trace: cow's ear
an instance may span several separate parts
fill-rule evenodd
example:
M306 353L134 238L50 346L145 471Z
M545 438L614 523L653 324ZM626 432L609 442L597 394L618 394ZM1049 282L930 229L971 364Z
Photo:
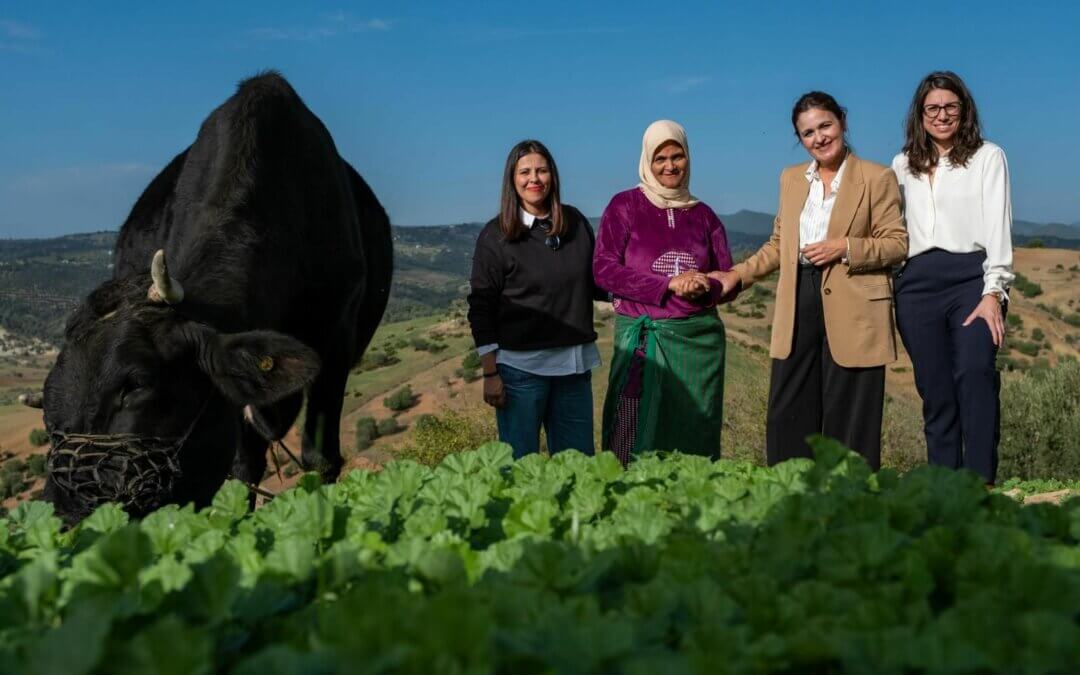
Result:
M237 404L261 406L273 403L302 389L313 381L320 368L320 358L313 350L292 337L272 331L254 331L232 334L221 334L207 331L202 334L198 360L201 368L227 397Z

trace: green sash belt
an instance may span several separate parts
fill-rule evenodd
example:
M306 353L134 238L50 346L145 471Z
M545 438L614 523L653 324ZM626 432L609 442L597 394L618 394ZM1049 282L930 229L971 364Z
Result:
M646 350L637 430L634 453L651 450L678 450L685 453L718 457L720 452L726 338L723 324L716 312L712 311L687 318L654 320L644 315L635 319L616 314L613 354L603 414L602 448L610 449L619 397L626 383L634 351L639 344L642 331L646 332Z

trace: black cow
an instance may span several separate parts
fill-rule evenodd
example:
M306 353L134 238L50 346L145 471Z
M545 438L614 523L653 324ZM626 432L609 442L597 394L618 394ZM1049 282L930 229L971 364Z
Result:
M340 472L339 424L347 375L368 344L387 304L392 272L392 243L388 217L370 188L337 151L328 131L280 74L270 72L241 82L236 93L206 118L194 143L170 162L143 192L122 228L114 252L114 277L92 292L68 320L63 348L44 386L44 419L52 440L45 494L69 523L83 517L102 501L120 501L136 516L166 503L207 504L231 470L240 479L258 484L265 471L268 441L281 438L295 421L307 393L301 463L332 481Z

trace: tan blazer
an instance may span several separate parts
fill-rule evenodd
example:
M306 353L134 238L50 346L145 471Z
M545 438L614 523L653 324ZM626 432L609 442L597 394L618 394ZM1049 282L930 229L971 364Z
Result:
M889 268L906 259L908 236L903 219L897 178L891 169L858 158L853 154L848 157L828 226L827 238L848 238L850 249L849 264L835 263L823 270L822 291L826 333L833 359L843 367L866 367L883 365L897 359L893 325L892 292ZM771 237L756 253L734 267L745 287L779 269L770 351L772 358L785 359L791 354L795 318L800 216L809 193L805 172L809 162L785 168L780 177L780 202Z

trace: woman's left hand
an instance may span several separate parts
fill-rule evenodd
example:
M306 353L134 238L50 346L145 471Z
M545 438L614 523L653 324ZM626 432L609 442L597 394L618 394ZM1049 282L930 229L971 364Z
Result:
M999 347L1003 344L1005 330L1000 301L992 294L986 294L963 323L964 328L970 325L977 319L981 318L987 323L995 346Z
M847 254L847 240L844 238L826 240L805 246L801 250L802 255L813 264L818 267L833 263L842 259Z

